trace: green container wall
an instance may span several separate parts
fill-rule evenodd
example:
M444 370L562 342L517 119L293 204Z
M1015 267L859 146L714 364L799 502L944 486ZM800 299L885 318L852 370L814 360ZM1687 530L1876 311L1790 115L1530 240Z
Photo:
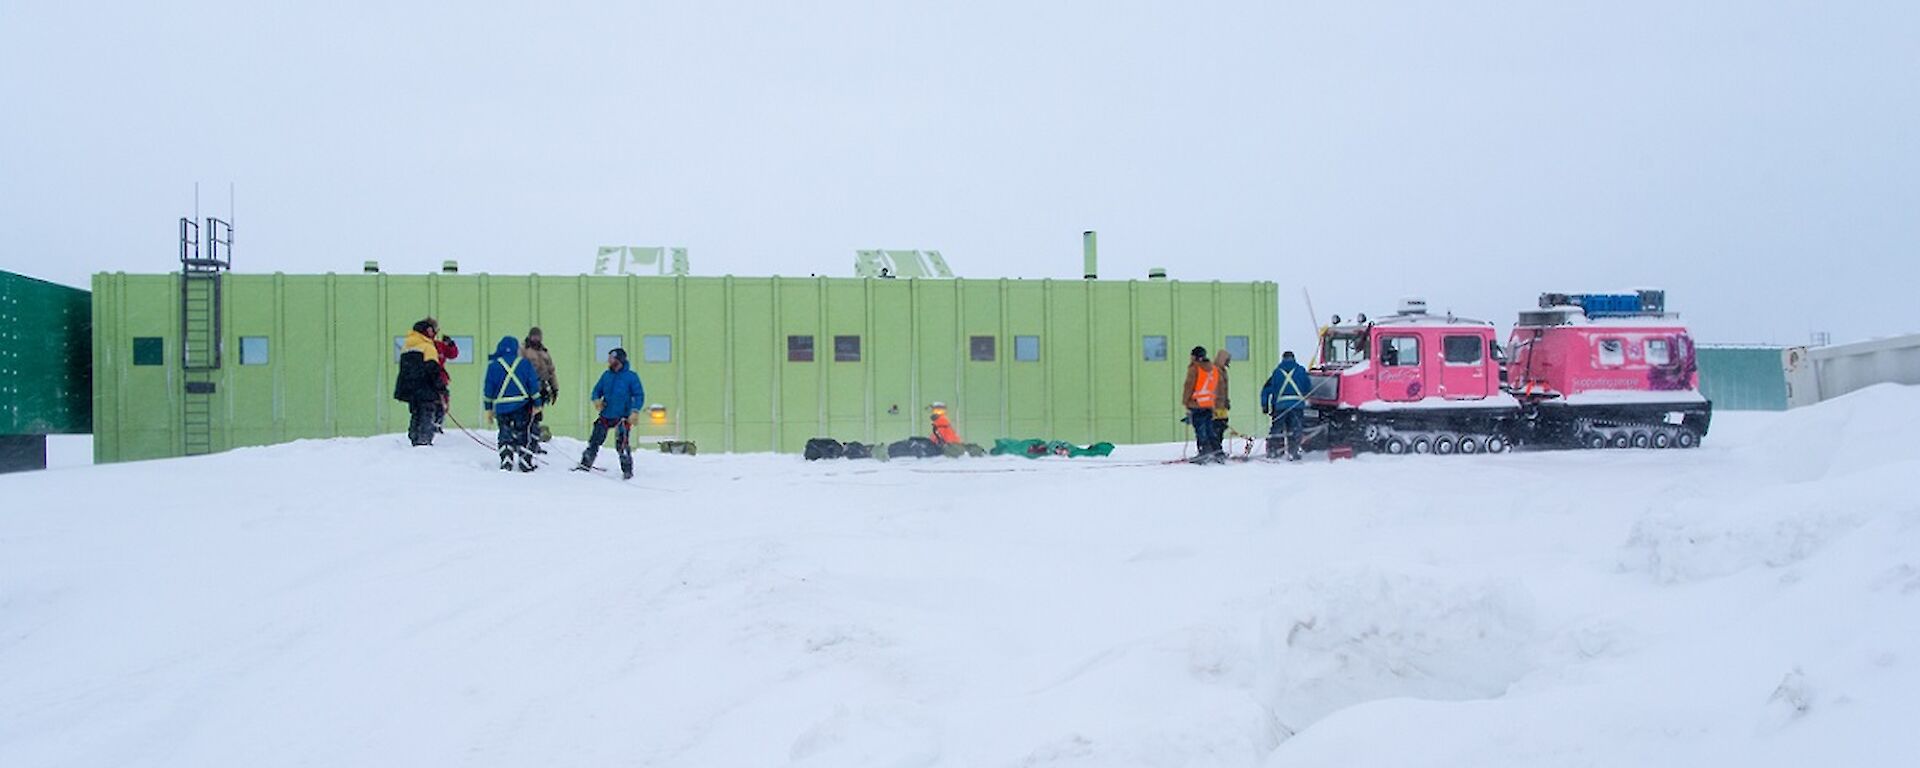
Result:
M1717 410L1787 410L1788 394L1782 348L1764 347L1700 347L1697 352L1701 391Z
M501 336L541 326L563 390L545 421L559 435L586 437L592 416L587 394L605 365L594 353L595 335L621 335L652 402L667 406L666 424L643 423L637 437L694 439L704 451L797 451L813 436L875 442L928 433L926 403L944 401L962 437L981 444L1002 436L1121 442L1184 440L1178 394L1191 346L1223 347L1226 335L1248 335L1253 358L1234 365L1242 408L1250 409L1260 381L1277 361L1277 291L1272 283L587 276L233 274L224 277L224 367L216 373L215 449L333 436L358 436L405 431L407 406L390 398L396 367L391 342L424 315L439 318L443 333L477 340L450 368L454 419L474 429L481 424L480 388L488 354ZM95 276L96 461L107 462L181 455L178 276L113 273ZM164 338L163 365L135 366L131 359L135 337ZM670 336L672 361L643 363L643 335ZM240 365L242 336L268 337L267 364ZM813 335L814 362L788 362L787 336ZM1015 335L1040 336L1040 361L1014 361ZM834 335L859 336L860 361L835 362ZM1142 336L1168 336L1166 361L1143 360ZM994 338L993 362L970 360L970 336Z
M89 292L0 270L0 435L84 434L92 431L90 362L93 328Z

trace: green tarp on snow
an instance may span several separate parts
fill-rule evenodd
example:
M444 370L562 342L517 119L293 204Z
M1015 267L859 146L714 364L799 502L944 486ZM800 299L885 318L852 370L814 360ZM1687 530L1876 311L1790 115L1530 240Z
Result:
M1030 458L1037 458L1056 455L1072 457L1093 456L1105 457L1110 455L1114 447L1112 443L1102 442L1083 447L1063 441L1048 441L1036 439L1023 439L1001 438L995 440L995 446L990 452L994 455L1015 455Z

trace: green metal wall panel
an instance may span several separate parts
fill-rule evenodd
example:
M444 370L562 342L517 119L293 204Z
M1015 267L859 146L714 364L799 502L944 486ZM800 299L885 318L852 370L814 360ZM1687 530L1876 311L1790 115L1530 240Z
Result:
M217 449L300 438L394 432L404 428L406 407L391 400L395 339L423 316L438 317L444 333L474 339L452 367L453 417L476 427L486 358L501 335L521 336L533 325L542 326L563 390L546 423L558 434L584 437L594 415L587 395L604 368L594 337L618 336L666 420L642 424L641 438L690 437L712 451L797 451L811 437L826 435L875 443L927 432L927 403L948 402L957 430L978 443L1006 435L1125 442L1184 440L1178 395L1189 347L1220 348L1228 334L1249 336L1253 359L1235 364L1235 387L1244 406L1277 357L1277 303L1271 283L1227 283L789 278L552 277L475 275L231 275L225 278L225 366L216 376ZM112 461L175 455L181 451L176 276L104 274L95 278L96 459ZM159 367L131 365L133 338L161 336L169 353ZM260 365L240 364L241 337L265 336L268 358ZM813 336L814 360L788 361L787 337ZM1166 336L1166 359L1143 360L1142 337ZM1039 360L1016 360L1016 337L1039 336ZM646 336L666 336L669 359L646 361ZM858 338L858 359L836 360L835 335ZM992 360L972 360L972 337L992 339Z
M1701 391L1717 410L1787 410L1788 394L1782 347L1700 347L1697 352Z
M93 407L91 389L93 307L89 292L0 270L0 382L4 382L5 396L0 398L0 435L85 434L93 430Z

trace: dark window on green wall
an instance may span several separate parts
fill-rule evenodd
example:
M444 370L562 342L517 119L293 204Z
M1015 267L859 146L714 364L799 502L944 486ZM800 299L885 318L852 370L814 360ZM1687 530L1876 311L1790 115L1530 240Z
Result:
M1014 336L1015 344L1015 361L1032 362L1040 360L1040 338L1036 335L1018 335Z
M787 361L792 362L810 362L814 360L814 337L810 335L789 335L787 339Z
M1151 362L1167 360L1167 337L1163 335L1142 336L1143 360Z
M970 359L974 361L991 362L996 359L995 336L971 336L970 341Z
M836 362L857 362L861 360L861 338L856 335L836 335L834 339L834 358Z
M136 337L133 341L133 364L139 366L157 366L164 365L164 343L162 337Z
M267 365L269 361L269 345L268 338L264 336L241 336L239 342L239 361L241 365Z

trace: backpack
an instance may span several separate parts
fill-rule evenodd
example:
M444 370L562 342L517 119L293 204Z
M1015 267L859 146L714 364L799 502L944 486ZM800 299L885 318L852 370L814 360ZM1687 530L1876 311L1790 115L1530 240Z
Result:
M888 447L889 458L911 457L926 458L944 456L942 449L929 438L916 436L892 443Z
M844 454L845 448L841 443L830 438L814 438L807 441L804 450L805 459L810 461L824 459L834 459L841 458Z

